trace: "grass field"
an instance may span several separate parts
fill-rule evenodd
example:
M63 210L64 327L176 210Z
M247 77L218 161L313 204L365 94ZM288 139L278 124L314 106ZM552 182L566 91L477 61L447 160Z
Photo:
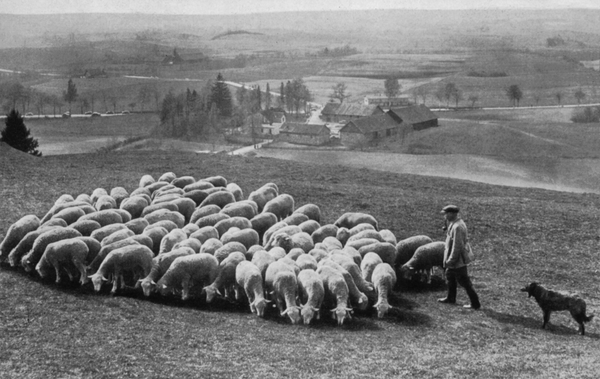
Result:
M0 151L0 215L0 237L12 223L25 214L43 215L61 194L91 193L94 188L122 186L132 191L144 173L157 177L167 171L199 178L219 174L240 185L246 194L268 181L276 182L281 191L294 196L297 205L311 202L321 206L323 223L331 222L344 212L361 210L375 215L382 227L392 230L399 239L423 233L442 240L440 207L450 202L459 205L469 228L471 242L479 257L470 270L484 309L475 312L435 302L446 293L438 272L431 287L399 287L390 300L398 308L382 320L359 313L342 328L327 319L310 326L294 326L272 314L260 320L245 310L229 304L167 301L158 298L144 299L135 291L112 297L104 292L95 295L89 287L59 286L2 266L0 270L0 374L3 378L42 377L197 377L216 378L245 377L397 377L526 378L569 377L594 378L600 369L596 350L600 336L595 319L588 327L585 338L576 334L576 325L565 311L553 315L549 330L541 330L541 310L518 288L534 280L555 288L579 293L588 302L588 314L600 308L597 256L599 196L485 185L466 181L393 174L336 165L292 163L273 159L163 152L116 152L101 154L52 156L40 159L20 155L3 147ZM465 291L459 290L459 302L465 302Z

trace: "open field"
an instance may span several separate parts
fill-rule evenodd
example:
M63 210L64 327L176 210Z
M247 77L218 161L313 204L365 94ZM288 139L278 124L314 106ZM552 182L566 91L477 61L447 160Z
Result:
M446 292L437 273L431 288L400 287L391 298L397 309L381 321L368 314L357 314L348 324L338 328L328 319L309 326L294 326L272 314L259 320L244 309L221 303L206 305L202 301L176 302L154 298L149 301L132 291L116 297L92 293L90 288L58 286L4 267L0 268L0 373L3 378L40 377L294 377L397 377L401 376L483 378L595 377L600 368L597 358L598 332L596 319L588 325L585 338L576 334L576 325L565 311L553 314L549 330L541 330L541 312L535 302L518 289L533 279L562 290L579 292L588 304L588 314L600 308L597 252L599 196L486 185L466 181L389 173L325 164L292 163L273 159L165 152L116 152L101 154L53 156L37 159L4 149L0 151L0 215L0 237L12 223L25 214L42 215L62 193L89 193L97 187L110 188L118 185L133 190L144 173L157 177L167 171L198 177L221 175L240 185L246 194L269 180L277 183L281 191L293 195L298 205L310 202L320 205L324 223L332 222L343 212L361 210L375 215L383 228L391 229L399 239L422 233L442 240L440 208L449 202L460 205L470 232L470 240L480 256L471 269L475 286L482 300L483 310L473 312L435 302ZM464 291L459 290L459 302L465 302Z

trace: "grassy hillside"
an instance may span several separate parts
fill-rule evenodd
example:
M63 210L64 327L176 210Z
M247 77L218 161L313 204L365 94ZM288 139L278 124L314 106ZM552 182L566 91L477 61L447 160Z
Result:
M0 342L0 375L7 378L52 376L71 377L177 376L228 377L392 377L396 376L486 378L527 377L594 377L600 368L596 355L599 335L595 321L588 325L586 337L576 335L576 325L565 311L553 315L549 331L541 330L541 310L518 289L533 279L555 288L577 292L588 301L589 314L600 307L597 248L600 196L484 185L463 181L394 174L330 165L312 165L260 158L156 152L130 152L34 158L0 147L0 215L0 237L21 216L32 213L41 216L62 193L90 193L99 186L108 189L118 185L133 190L144 173L157 177L167 171L199 178L219 174L240 185L245 194L271 180L295 198L297 205L313 202L322 208L323 223L330 223L345 211L366 211L376 216L382 227L391 229L399 239L423 233L437 240L443 239L440 208L450 202L460 206L470 231L470 238L479 258L471 268L474 284L481 297L484 309L475 313L434 301L446 293L438 272L431 287L408 288L402 285L391 297L397 309L382 320L358 312L343 328L326 319L310 326L294 326L273 314L259 320L245 309L222 303L207 305L200 301L184 303L156 298L148 300L133 292L113 297L84 288L54 285L5 267L0 267ZM459 289L459 302L465 302L465 292Z

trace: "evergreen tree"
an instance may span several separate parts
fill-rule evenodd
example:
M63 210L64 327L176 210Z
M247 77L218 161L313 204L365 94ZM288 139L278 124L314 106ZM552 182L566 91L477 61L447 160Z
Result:
M285 87L283 82L281 82L280 88L279 105L282 109L286 103L285 100Z
M67 90L63 92L63 97L65 101L69 104L69 112L71 112L71 103L77 100L78 95L76 86L73 82L72 79L69 79L67 87Z
M217 81L213 85L211 93L211 103L215 103L218 110L219 115L225 117L230 117L232 114L232 99L230 91L226 83L225 85L223 76L219 73L217 77Z
M264 98L265 110L267 110L271 108L271 106L272 96L270 92L270 87L268 82L266 85L266 89Z
M5 123L6 127L0 132L0 142L3 142L18 150L28 153L35 156L40 156L43 154L37 150L38 144L37 140L30 136L30 130L26 128L22 117L16 109L12 109L5 119Z

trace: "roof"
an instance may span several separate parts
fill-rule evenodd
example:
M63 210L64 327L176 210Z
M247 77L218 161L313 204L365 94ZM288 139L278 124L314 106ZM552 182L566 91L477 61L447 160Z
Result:
M368 99L379 100L407 100L410 98L406 95L403 95L399 96L389 97L385 95L367 95L364 97Z
M341 104L340 103L328 102L324 107L321 112L322 115L335 115L337 110Z
M301 123L287 122L280 128L280 133L294 134L307 135L315 135L324 134L329 135L330 131L325 125L319 124L307 124Z
M363 134L381 131L390 129L398 127L398 123L392 116L386 113L365 117L350 121L345 126L340 129L340 133L349 132L358 132Z
M433 120L438 119L438 116L433 113L429 108L424 105L416 105L418 106L413 106L397 108L391 108L388 112L392 117L396 117L403 122L409 124L416 124Z
M379 113L383 113L383 110L377 105L369 105L353 103L342 103L338 108L335 113L336 115L341 116L356 116L361 117L370 116Z

